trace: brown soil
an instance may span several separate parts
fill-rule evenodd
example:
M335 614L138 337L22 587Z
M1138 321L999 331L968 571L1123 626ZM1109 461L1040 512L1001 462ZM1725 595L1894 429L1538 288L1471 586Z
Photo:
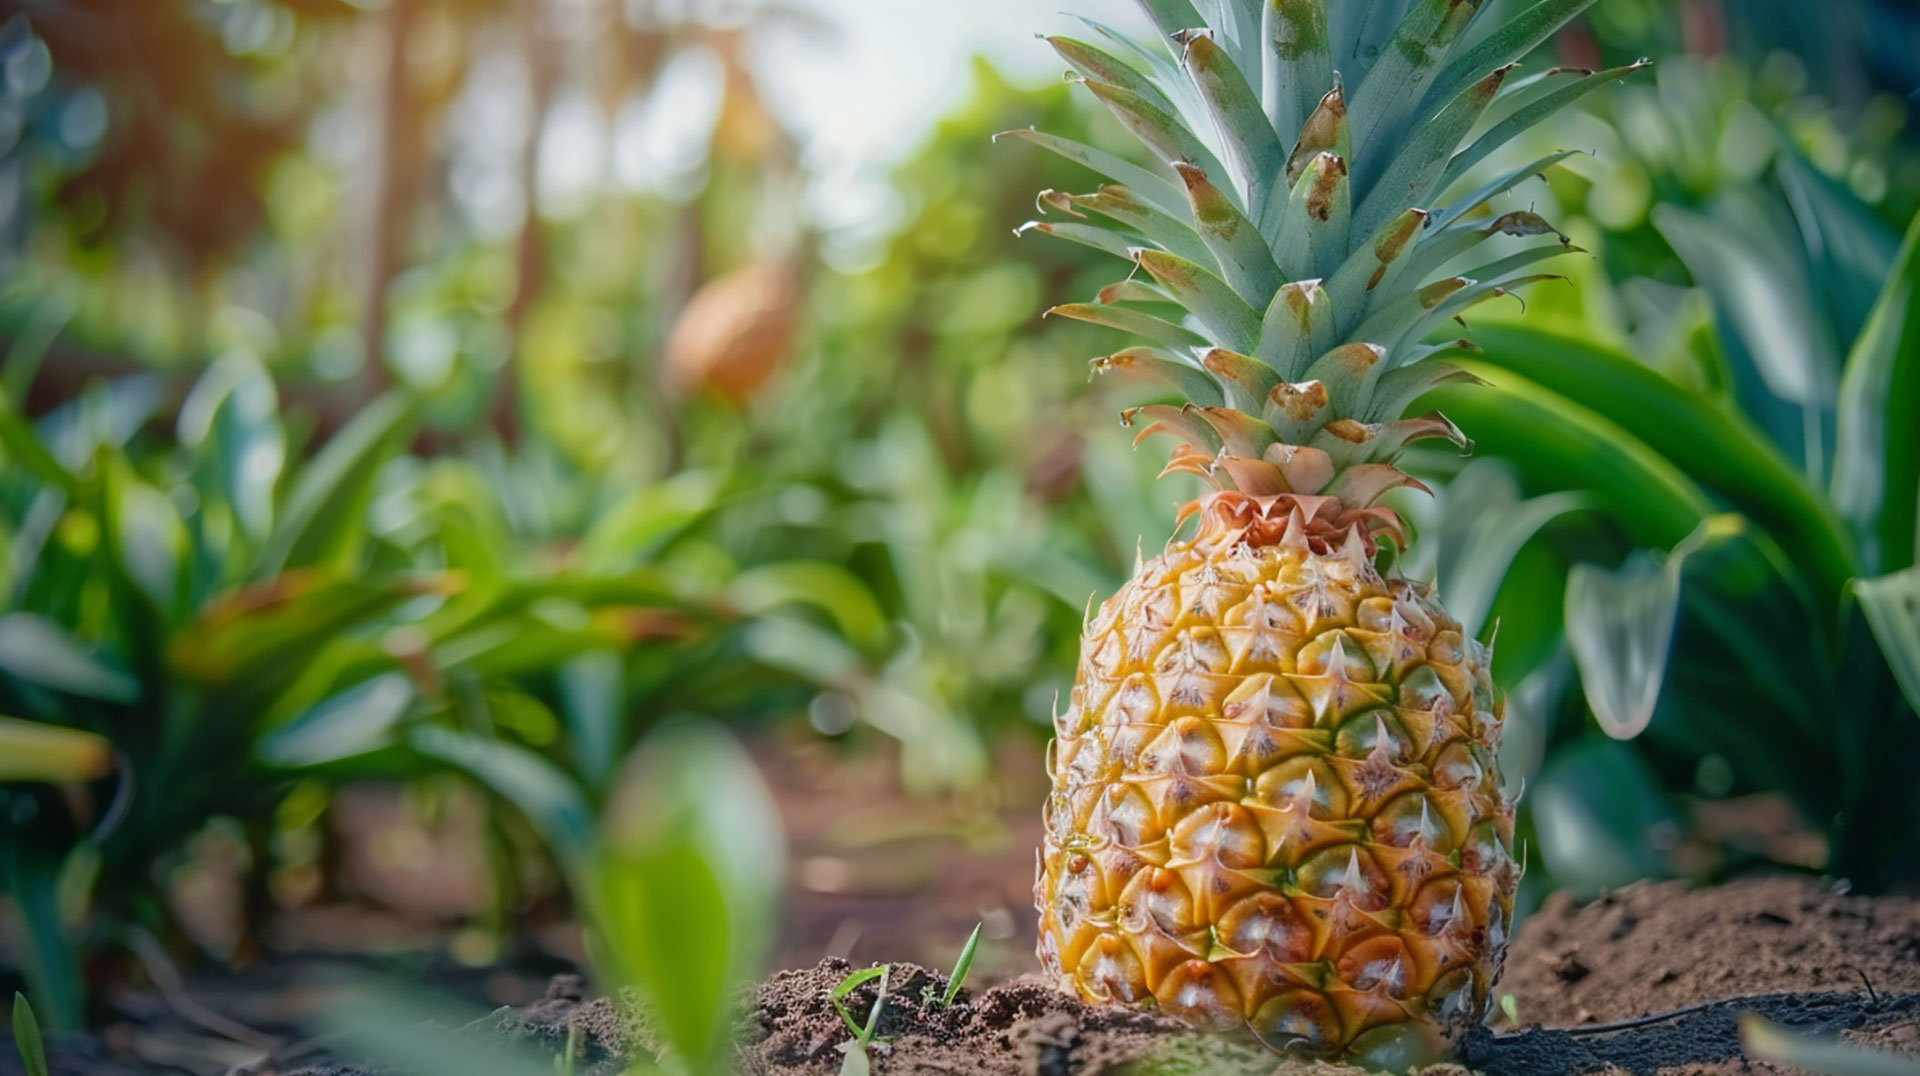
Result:
M1775 877L1693 892L1676 883L1636 885L1584 906L1555 898L1515 938L1502 988L1531 1027L1479 1034L1463 1048L1462 1064L1435 1066L1431 1076L1631 1073L1635 1076L1716 1076L1784 1071L1743 1057L1736 1028L1738 1016L1749 1011L1802 1031L1832 1034L1903 1053L1920 1054L1920 899L1837 896L1808 880ZM958 1076L1091 1076L1102 1073L1183 1076L1284 1073L1346 1076L1358 1070L1280 1060L1252 1043L1188 1034L1164 1017L1126 1010L1089 1008L1026 975L959 996L951 1008L928 1000L946 987L942 974L913 964L895 964L871 1059L880 1074L940 1073ZM833 957L807 969L779 973L760 986L741 1033L740 1070L748 1076L839 1073L850 1035L826 996L855 966ZM617 1071L622 1052L654 1053L643 1030L636 1033L608 1000L581 1001L578 979L563 978L545 1000L518 1010L503 1009L469 1032L560 1043L573 1024L588 1046L586 1071ZM847 998L849 1011L865 1014L874 1002L876 986L868 983ZM345 1076L351 1069L306 1069L302 1076Z

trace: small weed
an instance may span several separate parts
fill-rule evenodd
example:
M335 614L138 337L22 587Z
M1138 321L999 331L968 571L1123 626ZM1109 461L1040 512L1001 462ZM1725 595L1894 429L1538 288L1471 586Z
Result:
M1511 1026L1518 1027L1520 1023L1515 995L1507 993L1499 996L1499 1008Z
M558 1076L574 1076L576 1060L580 1058L582 1051L581 1033L578 1024L569 1023L566 1040L563 1053L554 1059L554 1066Z
M12 1015L12 1028L18 1050L27 1076L47 1076L48 1070L44 1044L38 1022L30 1005L23 994L16 991Z
M869 1076L871 1065L868 1050L876 1040L875 1033L887 996L889 965L880 965L849 974L830 993L829 1000L854 1037L840 1046L846 1055L839 1076ZM856 1022L842 1002L856 988L875 979L879 980L878 991L864 1026Z
M922 1002L930 1008L949 1009L965 981L975 958L982 928L982 924L977 924L964 946L949 977L944 993L936 995L934 987L930 984L922 990Z

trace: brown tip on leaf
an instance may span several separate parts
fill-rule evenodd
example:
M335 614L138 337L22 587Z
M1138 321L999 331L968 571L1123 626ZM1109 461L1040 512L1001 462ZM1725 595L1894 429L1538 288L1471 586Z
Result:
M1325 432L1342 440L1357 444L1363 444L1372 439L1374 431L1365 424L1349 418L1343 418L1327 424L1322 428Z
M1317 379L1299 383L1280 383L1269 394L1269 399L1289 418L1298 422L1306 422L1326 407L1330 401L1325 385Z
M1470 279L1460 276L1453 276L1436 281L1421 288L1418 293L1418 299L1423 307L1430 309L1449 296L1473 283Z
M1077 218L1085 219L1085 214L1079 212L1073 205L1073 195L1054 189L1049 188L1040 191L1036 197L1036 210L1044 215L1048 206Z

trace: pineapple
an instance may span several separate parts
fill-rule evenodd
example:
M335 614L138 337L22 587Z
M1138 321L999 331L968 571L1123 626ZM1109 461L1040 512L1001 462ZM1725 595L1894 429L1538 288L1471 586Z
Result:
M1382 568L1407 537L1381 495L1417 482L1394 465L1407 443L1431 437L1471 445L1443 415L1401 416L1427 388L1466 375L1435 360L1429 333L1474 303L1539 278L1535 264L1567 249L1565 238L1530 210L1495 213L1488 204L1568 154L1534 160L1460 192L1468 171L1532 123L1636 67L1514 76L1516 62L1591 0L1542 0L1495 28L1475 25L1481 0L1141 0L1169 46L1152 49L1091 21L1092 39L1048 38L1088 89L1152 154L1147 166L1036 131L1010 131L1112 179L1093 193L1041 192L1044 220L1023 226L1118 254L1136 270L1089 301L1049 312L1129 331L1142 343L1093 361L1096 371L1140 374L1172 385L1185 402L1132 408L1123 420L1178 441L1166 470L1204 476L1216 489L1180 513L1197 528L1150 561L1086 623L1076 681L1048 754L1052 781L1036 883L1041 962L1052 979L1091 1002L1151 1005L1203 1028L1248 1029L1273 1047L1388 1064L1436 1054L1485 1013L1504 950L1519 872L1513 856L1513 806L1495 765L1503 705L1489 678L1490 651L1447 615L1428 587Z

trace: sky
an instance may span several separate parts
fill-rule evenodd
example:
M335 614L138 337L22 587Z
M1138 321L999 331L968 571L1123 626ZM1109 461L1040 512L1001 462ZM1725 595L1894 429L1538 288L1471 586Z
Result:
M817 172L815 209L832 226L836 212L847 214L849 227L884 227L884 206L876 217L874 203L887 197L881 182L887 166L913 152L937 117L964 94L970 56L982 52L1015 78L1035 81L1059 76L1066 68L1036 33L1071 31L1080 24L1060 11L1068 4L1010 0L800 0L795 5L816 14L835 29L823 35L771 36L755 60L769 104L806 144L808 160ZM1144 37L1150 28L1134 0L1070 0L1073 11Z

